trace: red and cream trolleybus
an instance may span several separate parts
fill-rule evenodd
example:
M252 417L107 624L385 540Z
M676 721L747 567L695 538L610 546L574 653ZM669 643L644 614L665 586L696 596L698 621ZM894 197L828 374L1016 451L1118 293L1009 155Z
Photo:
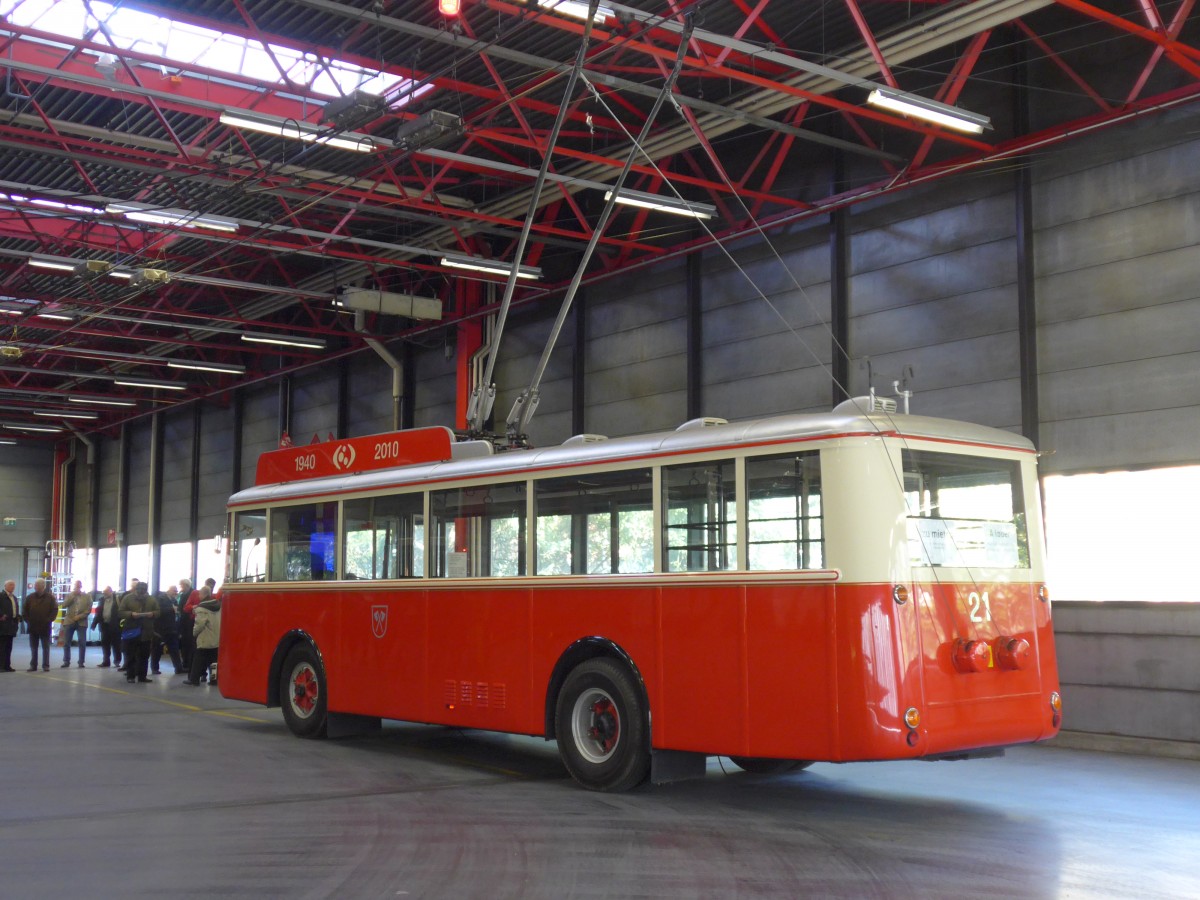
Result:
M751 421L695 420L669 432L615 439L583 434L555 447L494 452L489 441L457 440L449 429L430 428L281 449L262 454L255 485L230 498L230 571L223 593L219 688L226 697L279 706L291 731L308 737L377 725L386 718L556 738L566 769L586 788L614 791L703 771L706 755L724 755L751 772L783 771L813 762L966 757L1055 736L1061 719L1034 450L1027 440L1006 431L933 417L873 412L850 400L830 414L782 416Z

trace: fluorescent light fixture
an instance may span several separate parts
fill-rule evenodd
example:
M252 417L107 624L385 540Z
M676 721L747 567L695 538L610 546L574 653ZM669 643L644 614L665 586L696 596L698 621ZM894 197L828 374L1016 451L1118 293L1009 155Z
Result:
M990 129L991 125L989 117L963 110L957 107L885 87L876 87L868 97L868 103L895 112L967 133L981 134L985 128Z
M171 360L166 363L169 368L216 372L219 373L240 375L245 373L245 367L240 365L232 364L204 363L196 362Z
M132 279L134 272L130 271L114 270L107 273L110 277L122 279Z
M261 334L242 333L241 340L249 342L314 349L324 349L326 345L323 339L276 336Z
M493 260L452 253L445 253L442 258L440 264L448 267L483 272L496 275L509 276L512 265L501 260ZM517 278L538 279L542 278L542 268L530 266L518 266Z
M0 445L13 445L17 444L17 441L13 440L4 439L0 439Z
M37 313L35 317L40 318L69 322L74 321L74 317L69 315L53 313Z
M69 397L67 401L73 403L119 407L133 407L136 405L134 401L122 400L110 400L87 398Z
M28 425L13 423L6 423L3 427L7 428L11 430L56 433L61 432L63 428L37 425Z
M78 262L63 258L51 258L31 256L29 259L29 264L35 267L58 271L62 271L74 273Z
M230 232L236 232L239 226L238 220L231 218L206 214L184 209L159 207L150 204L131 202L115 202L107 205L104 210L111 214L118 214L130 220L145 223L177 227L200 228Z
M35 411L34 415L50 418L97 419L98 415L93 413L54 411Z
M99 208L63 202L56 200L0 192L0 201L8 201L57 211L70 212L86 215L99 215L104 211Z
M587 21L589 12L589 3L578 0L537 0L537 6L567 16ZM592 21L602 25L607 19L615 18L615 12L610 8L599 4Z
M7 307L0 307L0 315L7 315L18 316L22 314L24 310Z
M317 143L327 146L358 152L373 152L378 148L375 142L367 136L351 132L336 134L325 132L309 124L295 120L264 116L239 110L226 110L220 116L220 123L227 126L269 134L310 143Z
M716 207L711 204L689 201L637 191L622 189L615 198L618 203L667 212L699 219L710 219L716 214ZM605 196L606 201L612 197L612 191L606 191Z
M127 387L156 389L175 390L181 391L186 390L186 386L173 383L144 380L114 380L114 384Z

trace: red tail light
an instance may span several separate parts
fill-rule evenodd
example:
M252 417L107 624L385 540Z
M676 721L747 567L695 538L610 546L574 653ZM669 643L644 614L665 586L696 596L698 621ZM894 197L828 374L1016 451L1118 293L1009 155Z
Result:
M995 654L998 665L1003 669L1012 670L1024 668L1027 664L1033 650L1028 640L1024 638L1008 637L1001 637L996 640L995 647Z
M987 670L991 655L991 651L986 641L980 640L966 641L968 640L960 639L955 642L952 654L953 665L957 671L966 674Z

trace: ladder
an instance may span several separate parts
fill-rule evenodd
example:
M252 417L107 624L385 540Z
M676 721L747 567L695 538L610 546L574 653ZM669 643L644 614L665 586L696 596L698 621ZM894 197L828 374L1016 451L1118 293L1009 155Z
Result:
M45 543L45 571L48 575L47 585L57 599L61 601L72 589L74 580L72 566L75 542L64 540L50 540Z

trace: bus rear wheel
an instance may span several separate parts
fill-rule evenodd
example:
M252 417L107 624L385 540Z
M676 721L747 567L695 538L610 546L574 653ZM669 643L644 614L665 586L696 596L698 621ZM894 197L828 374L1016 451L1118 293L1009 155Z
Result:
M777 775L802 770L812 765L812 761L731 756L730 760L736 765L748 773L762 775Z
M325 736L327 725L327 704L325 674L315 651L306 644L300 644L289 651L282 666L279 695L284 719L292 733L300 737L313 738Z
M650 766L649 733L646 710L634 680L626 667L609 658L596 658L580 664L567 677L557 699L555 725L560 754L568 771L581 786L591 790L613 792L629 790L646 779Z

